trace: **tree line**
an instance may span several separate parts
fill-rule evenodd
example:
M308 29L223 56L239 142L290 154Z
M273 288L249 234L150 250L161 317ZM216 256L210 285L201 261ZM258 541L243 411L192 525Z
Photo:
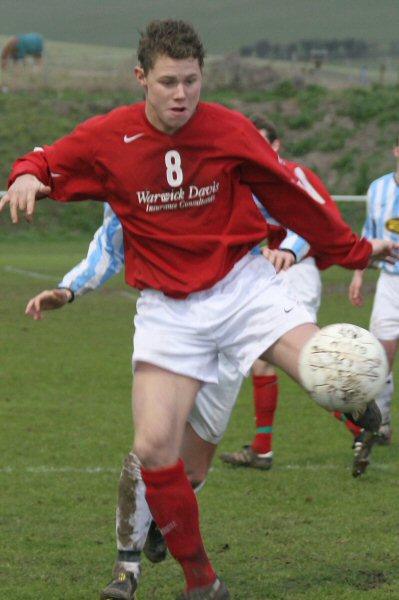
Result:
M395 40L390 43L388 47L388 51L382 51L378 44L359 39L349 37L341 39L333 38L329 39L309 38L286 44L278 43L273 43L266 39L257 40L253 45L245 45L240 47L240 55L244 57L254 57L290 60L308 60L313 58L315 53L324 53L325 57L331 59L360 59L381 56L381 54L399 55L399 42Z

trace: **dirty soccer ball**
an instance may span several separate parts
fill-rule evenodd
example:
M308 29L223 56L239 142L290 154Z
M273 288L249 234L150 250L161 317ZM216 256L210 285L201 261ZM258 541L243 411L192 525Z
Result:
M352 324L341 323L327 326L323 328L307 342L301 353L299 367L301 379L304 387L313 399L326 410L350 413L356 418L365 412L367 406L378 394L381 390L388 374L388 364L384 348L380 343L369 331Z

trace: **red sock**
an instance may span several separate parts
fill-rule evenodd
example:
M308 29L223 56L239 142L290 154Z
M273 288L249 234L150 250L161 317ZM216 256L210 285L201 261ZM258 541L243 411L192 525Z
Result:
M353 435L355 438L359 435L362 430L362 428L356 425L349 420L343 413L339 412L333 412L332 415L339 420L343 422Z
M256 423L256 435L251 445L251 449L258 454L266 454L272 450L272 442L274 417L278 402L278 375L264 376L259 376L253 375L254 400Z
M185 473L183 460L179 459L176 465L159 469L148 469L141 467L142 476L146 487L146 498L153 517L164 537L171 554L181 565L186 579L187 591L211 585L215 579L215 573L208 558L202 541L199 524L199 512L196 497Z

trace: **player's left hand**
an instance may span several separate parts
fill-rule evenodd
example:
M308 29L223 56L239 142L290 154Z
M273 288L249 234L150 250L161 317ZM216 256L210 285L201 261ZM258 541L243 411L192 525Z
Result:
M399 243L394 242L390 240L372 239L374 240L369 240L372 246L372 251L370 263L377 261L383 261L388 263L393 264L398 261L399 257Z
M351 304L355 306L363 306L364 302L362 290L363 288L363 278L364 270L355 270L350 284L348 293Z
M271 249L266 246L262 250L263 256L269 260L273 265L277 273L283 270L289 269L296 261L294 254L288 250Z
M59 308L70 302L73 297L72 291L67 288L57 288L52 290L45 290L29 300L25 310L25 314L32 317L35 320L43 320L42 310L51 310Z

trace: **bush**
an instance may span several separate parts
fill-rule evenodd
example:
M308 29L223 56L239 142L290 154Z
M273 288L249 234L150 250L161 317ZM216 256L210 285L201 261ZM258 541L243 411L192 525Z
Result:
M345 175L354 171L355 167L355 150L351 150L350 152L347 152L339 157L333 164L332 167L341 175Z
M293 117L287 117L286 122L287 126L291 129L297 130L300 129L310 129L314 123L314 117L306 113L302 113Z
M365 194L372 179L370 172L370 166L368 162L364 161L359 165L357 176L354 183L354 193L357 195Z
M329 129L328 134L321 139L318 147L321 151L325 152L329 152L339 150L343 148L348 138L349 131L344 128L335 127Z
M360 89L350 90L344 95L345 105L340 109L339 114L349 116L356 124L360 125L374 118L380 118L381 115L391 111L396 114L397 121L397 95L399 90L397 86L391 88L387 87L374 86L372 91Z
M314 136L310 136L291 144L290 147L290 154L295 157L299 157L307 154L315 150L317 146L318 139Z

